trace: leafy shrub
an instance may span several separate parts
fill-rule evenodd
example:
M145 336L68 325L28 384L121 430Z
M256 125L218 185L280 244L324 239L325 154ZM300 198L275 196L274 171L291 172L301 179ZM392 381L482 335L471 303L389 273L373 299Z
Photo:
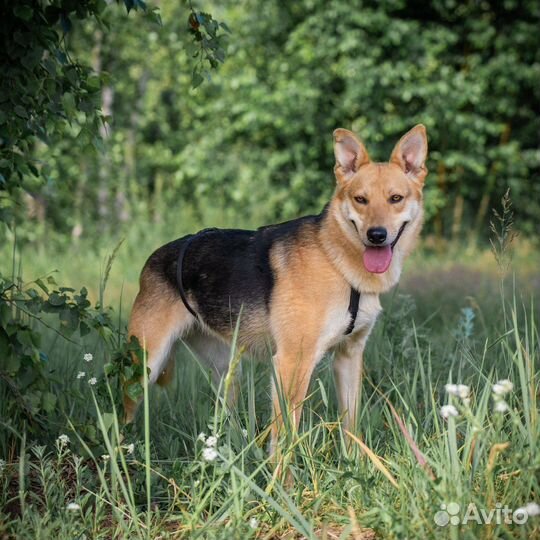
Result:
M124 388L133 399L140 397L142 390L139 382L142 375L142 366L133 362L133 352L140 352L136 339L126 343L125 335L113 326L111 309L104 310L100 305L92 306L84 286L78 293L73 289L59 286L50 275L47 279L38 279L26 286L0 277L0 355L2 362L0 369L0 384L3 388L5 417L10 419L8 446L13 443L13 433L21 433L26 430L31 435L38 437L44 431L52 413L57 409L59 398L52 389L54 375L48 370L48 359L41 342L43 327L54 330L60 338L69 341L75 335L82 338L94 332L103 342L111 360L105 365L104 376L96 387L96 394L105 408L111 409L110 389L118 402L114 405L121 413L122 407L120 400ZM87 426L79 426L88 437L90 443L95 442L95 418L86 418ZM54 328L52 319L57 319L59 328Z

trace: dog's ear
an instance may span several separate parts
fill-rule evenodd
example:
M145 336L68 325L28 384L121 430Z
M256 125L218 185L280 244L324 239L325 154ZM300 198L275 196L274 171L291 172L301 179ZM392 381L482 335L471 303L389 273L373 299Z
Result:
M396 145L389 161L398 164L406 174L413 180L423 183L428 172L425 166L428 148L426 129L424 125L418 124L403 136Z
M340 182L344 182L350 179L358 170L362 166L370 161L368 154L364 146L352 132L345 129L340 128L333 131L334 141L334 150L336 162L334 169L336 179Z

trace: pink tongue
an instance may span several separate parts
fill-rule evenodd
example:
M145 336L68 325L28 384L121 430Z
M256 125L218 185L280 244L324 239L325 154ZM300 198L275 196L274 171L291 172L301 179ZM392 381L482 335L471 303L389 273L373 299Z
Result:
M364 267L370 272L375 273L382 273L386 271L390 265L392 258L392 250L389 245L382 247L366 247L363 256Z

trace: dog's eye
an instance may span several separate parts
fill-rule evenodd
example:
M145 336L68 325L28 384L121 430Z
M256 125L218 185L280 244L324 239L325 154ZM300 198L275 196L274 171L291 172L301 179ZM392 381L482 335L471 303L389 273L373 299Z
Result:
M397 203L403 200L404 197L403 196L398 194L395 194L390 197L390 202L393 203Z
M365 197L361 196L355 196L354 199L357 203L361 204L365 204L364 205L368 203L368 201Z

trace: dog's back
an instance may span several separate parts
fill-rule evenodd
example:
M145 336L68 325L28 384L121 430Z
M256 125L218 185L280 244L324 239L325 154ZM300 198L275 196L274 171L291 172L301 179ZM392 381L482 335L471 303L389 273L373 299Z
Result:
M142 272L142 281L165 285L168 294L180 296L180 286L184 289L187 300L203 324L221 336L230 338L239 318L241 326L240 340L250 346L258 345L252 342L268 336L268 319L275 276L272 259L278 251L282 254L295 250L297 244L312 241L312 234L321 222L322 215L308 216L275 225L263 227L256 230L224 229L207 229L171 242L161 247L150 256ZM179 273L178 266L183 249L182 266Z

